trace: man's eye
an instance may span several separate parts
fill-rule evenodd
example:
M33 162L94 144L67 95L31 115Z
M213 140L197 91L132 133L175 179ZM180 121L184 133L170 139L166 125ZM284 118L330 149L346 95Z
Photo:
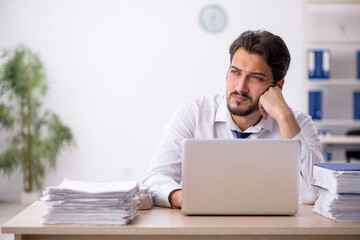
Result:
M250 78L255 81L263 81L263 78L256 76L251 76Z
M240 73L236 70L231 70L231 73L238 75Z

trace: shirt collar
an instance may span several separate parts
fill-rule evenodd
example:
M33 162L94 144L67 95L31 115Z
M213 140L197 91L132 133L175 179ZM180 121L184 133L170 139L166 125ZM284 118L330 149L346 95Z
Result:
M215 120L215 122L226 122L229 126L231 130L235 130L241 132L239 128L232 119L231 115L227 107L226 97L224 96L220 104L216 113ZM243 132L248 132L257 133L264 129L269 131L272 132L274 127L275 121L269 114L267 121L263 117L255 126L251 126Z
M215 118L215 122L227 122L227 115L229 112L227 106L227 104L225 96L224 95L221 101L217 110Z

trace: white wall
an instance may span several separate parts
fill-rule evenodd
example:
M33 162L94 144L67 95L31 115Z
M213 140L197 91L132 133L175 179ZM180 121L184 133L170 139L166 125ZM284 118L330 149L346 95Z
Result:
M0 48L14 46L20 43L26 44L39 53L46 67L50 90L46 103L47 107L59 114L63 121L73 129L77 143L76 148L62 152L58 159L57 170L48 173L45 185L57 185L64 177L89 181L140 180L144 177L148 164L165 125L177 106L186 99L209 94L225 92L225 77L229 62L228 48L234 39L242 32L249 29L266 29L282 37L287 43L292 55L292 62L286 80L284 94L287 101L292 107L303 110L303 78L301 15L302 0L289 1L285 0L217 0L213 1L203 0L193 1L151 0L0 0ZM199 12L205 5L214 3L224 7L228 17L228 24L225 30L218 34L210 34L203 31L198 21ZM21 175L17 173L9 179L0 174L0 199L17 199L21 188ZM0 144L4 144L4 138L0 138Z

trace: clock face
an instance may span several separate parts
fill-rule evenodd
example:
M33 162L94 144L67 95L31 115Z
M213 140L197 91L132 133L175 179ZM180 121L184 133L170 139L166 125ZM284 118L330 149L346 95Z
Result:
M216 33L221 31L225 28L227 21L226 15L224 11L220 6L214 5L208 5L201 10L199 18L200 23L203 29L207 31L207 32Z

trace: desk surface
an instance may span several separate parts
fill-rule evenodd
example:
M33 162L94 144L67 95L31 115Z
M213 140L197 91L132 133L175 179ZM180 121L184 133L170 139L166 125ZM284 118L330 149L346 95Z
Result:
M156 208L146 211L139 211L139 215L127 226L86 226L64 225L42 225L42 216L45 210L45 205L38 201L33 204L3 225L2 230L3 233L13 233L19 239L25 235L65 235L65 234L77 236L82 235L113 235L119 237L122 235L133 235L172 236L184 236L199 235L209 236L230 235L237 236L244 235L277 236L284 235L289 237L294 235L309 236L333 235L342 236L343 239L352 235L352 239L360 239L360 223L340 223L318 215L312 212L312 205L300 205L298 213L294 216L185 216L179 209Z

